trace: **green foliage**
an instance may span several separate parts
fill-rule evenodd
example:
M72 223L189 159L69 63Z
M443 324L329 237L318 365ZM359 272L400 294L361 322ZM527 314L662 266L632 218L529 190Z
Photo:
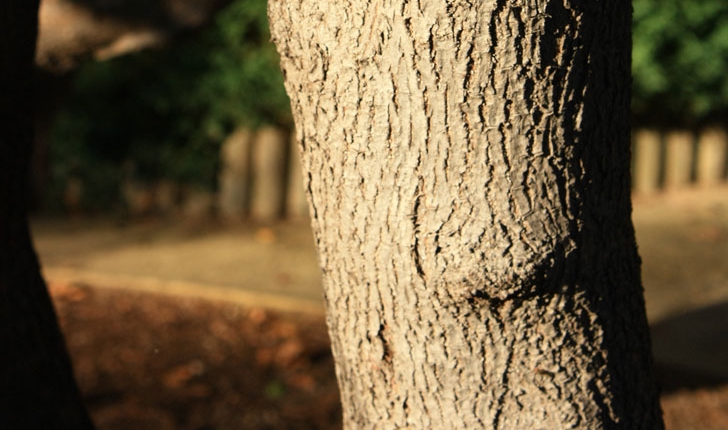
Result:
M71 101L61 113L53 131L53 175L59 183L73 174L84 179L85 189L103 205L117 193L123 162L133 160L135 180L154 180L162 177L211 188L215 185L219 146L226 135L239 125L254 127L265 124L292 125L275 49L270 45L265 0L236 0L220 13L213 24L203 32L160 51L144 52L105 62L89 63L78 72ZM728 4L725 0L678 0L671 2L656 0L635 0L633 68L634 82L633 108L639 121L692 123L713 118L728 111Z
M728 3L724 0L679 0L666 2L659 0L635 0L633 32L633 72L634 82L633 109L638 117L652 119L661 117L663 121L693 122L703 120L728 109Z
M290 125L289 102L284 89L276 51L269 41L265 1L238 0L219 13L215 22L203 32L159 51L147 51L103 62L91 62L78 70L69 104L61 111L52 132L53 172L56 181L62 182L70 175L82 177L86 190L97 169L115 173L94 179L117 181L123 171L122 164L133 165L134 180L149 181L165 177L179 182L211 188L215 185L220 143L238 125L255 127L265 124ZM108 184L106 195L118 193L118 184Z

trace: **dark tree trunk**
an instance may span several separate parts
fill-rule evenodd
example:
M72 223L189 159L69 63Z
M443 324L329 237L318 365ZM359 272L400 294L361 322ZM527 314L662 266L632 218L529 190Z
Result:
M33 141L33 64L37 25L38 0L3 0L0 4L0 429L88 429L92 427L73 377L72 369L51 301L40 273L39 264L31 242L27 219L26 198L30 154Z

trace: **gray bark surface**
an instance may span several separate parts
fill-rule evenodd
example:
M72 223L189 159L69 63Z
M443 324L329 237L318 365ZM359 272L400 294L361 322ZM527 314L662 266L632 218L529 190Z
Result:
M316 0L270 0L269 15L293 109L313 225L323 273L330 332L347 428L475 429L662 428L662 421L651 367L650 348L634 234L630 218L629 163L630 2L556 1L415 2L404 0L363 0L333 4Z

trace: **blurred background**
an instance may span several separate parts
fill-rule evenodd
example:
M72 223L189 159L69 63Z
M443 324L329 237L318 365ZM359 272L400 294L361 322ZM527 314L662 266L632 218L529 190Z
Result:
M145 215L154 214L218 215L229 218L251 217L266 220L305 214L289 143L293 125L274 47L270 44L264 1L196 0L115 1L111 0L44 0L40 16L41 26L37 59L39 70L38 133L32 195L35 209L44 213ZM633 107L635 138L634 165L635 191L651 192L661 188L724 182L726 177L725 120L728 109L728 6L721 0L677 1L666 5L654 0L634 1Z
M339 428L338 399L323 319L320 280L295 148L292 142L293 124L274 47L269 42L265 0L42 0L37 57L37 130L29 193L36 243L87 401L100 428ZM723 0L633 0L633 161L634 218L643 265L644 286L669 429L727 429L728 421L728 4Z

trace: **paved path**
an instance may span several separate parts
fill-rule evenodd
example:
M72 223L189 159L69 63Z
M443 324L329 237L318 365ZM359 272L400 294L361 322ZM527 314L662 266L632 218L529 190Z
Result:
M227 228L211 225L169 225L158 222L137 223L121 226L109 220L35 220L33 224L36 243L46 276L52 282L86 283L93 286L127 288L236 301L249 305L307 312L321 312L323 308L319 273L310 229L306 223L289 223L268 227L242 226ZM633 217L643 262L643 282L658 360L671 366L697 368L728 377L728 187L709 190L692 190L635 198Z
M269 227L241 226L224 228L213 225L187 224L169 225L156 221L122 226L108 220L36 220L33 224L36 246L47 278L53 282L83 283L95 286L137 289L164 293L199 296L240 302L247 305L319 313L323 311L321 281L310 227L305 223L282 224Z

